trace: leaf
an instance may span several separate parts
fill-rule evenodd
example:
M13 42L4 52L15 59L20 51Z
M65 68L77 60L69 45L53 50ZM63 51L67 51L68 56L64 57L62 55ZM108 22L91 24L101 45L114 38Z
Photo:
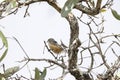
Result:
M16 67L7 68L9 69L5 70L5 74L4 72L5 78L7 78L11 76L19 70L19 66L14 66Z
M79 0L67 0L62 10L61 11L61 15L62 17L66 17L68 14L68 12L69 14L75 5Z
M103 8L99 11L102 12L106 12L106 10L107 9Z
M0 62L4 59L7 54L8 49L6 49L0 58Z
M120 20L120 14L118 14L116 10L111 9L111 11L114 17L118 20Z
M12 9L12 3L9 3L6 8L6 9L5 13L9 13Z
M6 8L6 12L7 14L11 12L10 11L16 7L17 5L16 0L7 0L5 1L9 3Z
M0 77L0 80L7 80L3 77Z
M35 68L35 80L40 80L40 72L38 68Z
M43 73L42 71L40 75L40 72L38 68L35 68L35 80L44 80L44 79L46 75L46 67L43 71Z
M0 32L0 38L1 38L3 43L6 48L6 50L5 50L0 58L0 62L4 59L7 54L8 48L8 42L6 38L2 32L1 30Z
M46 67L41 74L40 76L40 80L44 80L44 79L46 75L46 71L47 73L46 69Z
M17 5L16 0L12 0L11 2L12 4L12 8L15 8Z
M8 43L6 38L2 32L1 30L0 32L0 37L2 40L2 41L6 48L8 48Z

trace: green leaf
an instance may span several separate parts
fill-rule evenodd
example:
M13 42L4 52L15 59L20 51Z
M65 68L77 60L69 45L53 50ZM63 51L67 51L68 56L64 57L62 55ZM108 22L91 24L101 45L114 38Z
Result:
M120 20L120 14L118 14L116 10L111 9L111 11L114 17L118 20Z
M0 77L0 80L7 80L3 77Z
M12 8L15 8L17 5L16 0L12 0L11 2L12 4Z
M8 48L8 43L6 38L2 32L1 30L0 32L0 37L2 40L2 41L6 48Z
M44 80L44 79L46 75L46 71L47 73L46 67L41 74L40 76L40 80Z
M6 9L5 13L9 13L12 9L12 3L9 3L6 8Z
M46 67L43 71L43 73L42 71L40 75L40 72L38 68L35 68L35 80L44 80L44 79L46 75Z
M5 11L7 14L11 12L11 10L15 8L17 5L17 4L16 0L7 0L5 1L9 3L6 8L6 11Z
M7 54L8 49L6 49L0 58L0 62L4 59Z
M19 66L14 66L16 67L7 68L9 69L5 70L5 74L4 72L5 78L7 78L11 76L19 70Z
M8 42L6 38L2 32L1 30L0 33L0 38L1 38L3 43L6 48L6 49L3 53L1 57L0 55L0 62L4 59L7 54L8 48Z
M40 80L40 72L38 68L35 68L35 80Z
M69 14L75 5L79 0L67 0L62 10L61 11L61 15L62 17L66 17L68 14L68 12Z
M101 13L108 11L104 8L103 8L99 11L101 12L103 12Z

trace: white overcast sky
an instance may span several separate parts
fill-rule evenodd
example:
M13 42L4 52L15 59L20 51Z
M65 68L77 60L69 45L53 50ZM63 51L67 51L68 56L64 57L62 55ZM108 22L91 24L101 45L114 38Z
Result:
M51 58L51 55L48 56L47 50L45 50L45 54L43 55L44 44L43 41L47 41L47 39L51 37L55 38L59 43L61 39L67 46L69 42L69 25L67 21L63 18L61 16L57 11L46 3L35 3L37 4L31 4L29 10L30 16L23 18L26 7L20 9L16 15L11 14L13 15L8 16L5 18L0 20L0 25L4 26L4 28L0 27L0 31L1 30L5 33L7 37L11 37L13 36L17 38L20 42L23 47L26 51L30 58ZM1 62L5 64L6 68L18 65L21 65L21 62L20 64L16 62L24 58L25 56L23 52L17 43L13 40L8 38L9 44L9 50L7 56L3 62ZM107 12L101 14L105 16L105 22L104 26L105 30L105 33L110 33L108 34L115 33L120 33L120 21L117 21L112 15L109 9ZM87 30L84 24L81 23L80 26L80 38L83 42L84 41L87 34ZM112 8L118 11L119 14L120 12L120 1L118 0L114 0L114 5ZM43 69L43 65L42 67L40 63L34 64L34 62L30 62L29 64L32 70L33 70L33 67L37 66L41 69ZM49 79L51 76L51 74L56 78L56 74L58 74L57 76L59 75L57 71L55 72L51 72L48 75ZM27 68L25 68L26 71L21 73L28 76L30 74L24 74L25 72L29 73L27 69ZM77 15L75 16L79 16L80 12L75 12L75 9L73 12ZM43 64L47 65L45 63L41 63ZM62 3L63 0L61 0ZM73 80L72 77L71 80Z

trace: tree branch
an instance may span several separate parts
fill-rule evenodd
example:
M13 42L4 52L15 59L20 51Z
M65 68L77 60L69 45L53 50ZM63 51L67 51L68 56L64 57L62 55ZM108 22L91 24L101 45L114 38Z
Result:
M78 48L81 44L80 40L79 39L79 27L77 19L72 13L69 13L67 17L66 18L70 25L70 33L71 31L70 35L70 39L69 46L68 55L69 59L68 64L68 69L71 74L78 80L83 80L81 79L87 80L91 80L91 78L90 77L86 77L86 75L90 76L88 74L84 75L83 76L82 71L80 71L77 67L77 62L78 58L77 60L78 52ZM48 2L48 4L49 4L53 7L60 13L61 12L61 8L58 6L57 5L57 4L52 2Z
M108 69L104 75L99 74L98 77L100 80L113 80L112 77L113 77L116 70L118 70L118 69L120 66L120 55L118 58L112 66Z
M49 59L38 59L28 58L22 61L27 61L25 60L30 61L46 61L46 62L55 64L59 66L64 69L68 68L67 67L66 65L58 63L59 62Z

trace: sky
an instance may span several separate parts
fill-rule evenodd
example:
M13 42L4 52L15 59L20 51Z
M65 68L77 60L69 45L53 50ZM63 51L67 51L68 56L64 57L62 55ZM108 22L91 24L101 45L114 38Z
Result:
M0 30L2 30L8 38L9 46L9 50L7 55L5 59L0 65L4 63L6 67L7 68L18 65L21 66L22 66L23 63L18 63L17 61L24 59L25 55L24 53L17 43L14 39L12 39L13 36L17 38L27 53L30 58L48 58L52 59L52 55L49 54L46 48L44 51L44 41L47 41L47 39L52 37L53 38L60 43L60 39L61 40L67 45L69 44L69 37L70 31L68 22L63 18L61 16L57 11L46 3L38 3L30 5L30 7L28 11L30 15L31 16L24 17L26 18L23 17L25 12L26 7L20 8L17 14L13 14L4 18L0 20ZM105 30L105 34L120 33L120 25L119 27L120 22L113 17L109 9L104 13L101 14L104 15L105 21L104 26ZM87 38L88 29L84 24L80 23L80 38L83 43ZM34 72L34 68L35 66L39 66L39 69L43 70L43 66L42 65L46 66L49 65L44 62L39 63L38 61L36 65L36 62L29 62L28 65L32 73ZM53 70L48 70L47 78L51 78L51 72L52 74L52 78L58 78L61 71L62 73L61 68L58 68L58 67ZM117 10L118 13L120 13L120 9L119 4L120 4L119 0L114 0L114 6L111 7L116 10ZM30 76L29 72L27 65L24 69L17 73L23 74L26 76ZM80 16L81 13L79 11L75 10L71 11L77 16ZM67 76L69 76L70 79L68 80L73 80L74 78L68 74ZM63 6L63 4L62 0L59 0L61 4L59 4ZM66 80L69 78L67 77L64 80ZM58 72L59 69L59 74ZM27 73L25 74L23 73Z

